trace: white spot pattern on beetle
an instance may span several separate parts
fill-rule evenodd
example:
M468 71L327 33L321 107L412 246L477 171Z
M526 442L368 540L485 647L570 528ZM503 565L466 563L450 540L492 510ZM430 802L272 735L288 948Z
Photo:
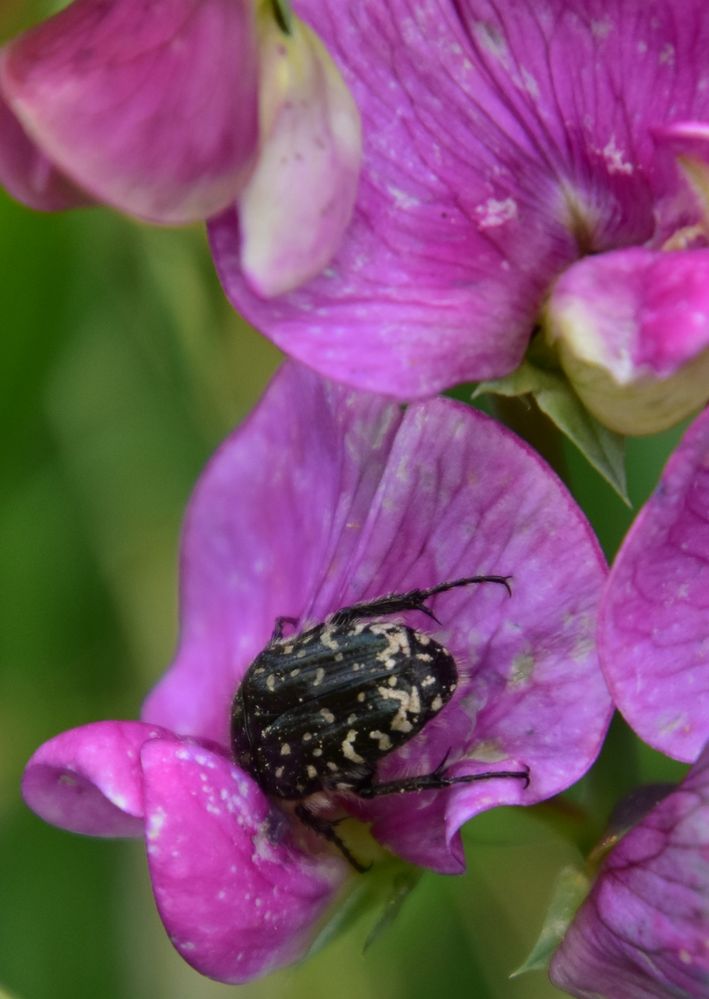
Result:
M369 738L377 740L378 748L381 752L385 752L392 748L392 743L390 738L387 734L377 730L373 730L369 732Z
M357 736L356 730L350 729L342 742L341 747L344 757L355 763L365 763L365 759L355 751L353 744Z

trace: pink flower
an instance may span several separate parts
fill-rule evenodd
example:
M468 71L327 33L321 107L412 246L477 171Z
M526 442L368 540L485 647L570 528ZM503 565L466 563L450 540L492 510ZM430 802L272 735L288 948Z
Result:
M642 4L620 4L602 0L524 0L520 2L367 0L346 8L327 0L299 0L296 7L326 41L355 95L363 118L365 145L362 179L352 222L334 260L324 272L292 294L272 300L261 297L241 270L238 215L229 211L210 225L213 251L225 290L237 309L289 353L334 378L406 398L429 394L457 382L502 377L519 365L535 327L543 318L572 382L598 417L622 431L650 432L664 407L665 426L706 399L709 334L706 280L690 278L692 267L702 276L708 269L703 207L682 171L709 163L709 99L703 55L709 45L709 29L704 0L650 0Z
M3 103L0 176L12 194L41 210L67 207L79 200L101 200L146 219L170 223L201 219L227 206L235 198L256 151L258 136L258 49L252 6L244 0L160 0L147 6L139 0L77 0L60 13L6 45L0 57L0 107Z
M686 762L694 761L709 738L709 643L707 621L709 606L709 409L697 418L669 461L657 489L642 509L615 559L607 585L599 621L599 655L615 704L641 738L662 752Z
M403 410L390 400L330 384L298 366L286 364L249 420L228 439L204 472L189 508L183 541L181 631L177 659L145 703L142 722L100 722L57 736L38 750L25 770L24 793L30 806L51 823L92 835L145 835L156 902L171 939L184 958L204 973L228 982L242 981L293 960L305 951L315 928L347 877L357 877L342 856L273 801L235 763L228 749L231 702L249 664L268 643L277 616L292 615L301 628L353 603L480 573L511 575L511 598L502 586L468 586L437 595L430 602L441 625L414 611L404 618L445 645L455 658L459 683L451 700L416 735L378 762L379 782L433 772L443 759L449 776L529 768L530 783L502 778L368 800L333 794L333 806L369 824L378 842L408 861L451 874L465 868L459 826L480 811L502 804L533 804L563 790L582 776L596 756L607 726L611 705L595 654L596 607L606 574L595 540L582 514L552 472L521 441L487 418L450 400L432 400Z
M173 224L201 220L238 203L243 229L242 264L254 288L266 295L285 291L323 269L349 221L357 185L361 146L359 117L351 97L321 42L308 27L292 17L287 25L276 20L272 4L255 5L251 0L158 0L146 6L141 0L76 0L62 12L8 44L0 54L0 179L15 197L37 209L54 210L96 200L151 221Z
M577 913L551 965L550 974L555 985L579 999L665 999L672 996L687 999L704 999L709 981L709 951L706 944L709 933L709 747L701 755L683 782L624 836L607 857L590 894Z

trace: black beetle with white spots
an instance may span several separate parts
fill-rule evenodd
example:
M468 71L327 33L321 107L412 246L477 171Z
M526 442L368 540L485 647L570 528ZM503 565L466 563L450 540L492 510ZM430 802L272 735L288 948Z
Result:
M447 777L444 772L445 758L434 772L387 782L377 782L378 761L414 737L444 707L456 689L458 673L454 657L430 635L401 623L377 619L393 614L416 610L438 621L424 601L436 594L475 583L492 582L510 589L507 576L471 576L429 588L394 594L339 610L322 622L288 638L283 635L285 623L296 624L293 618L279 617L271 641L249 667L232 704L231 739L236 762L255 778L264 792L278 799L297 801L296 813L300 819L336 845L356 869L363 870L331 824L309 808L307 799L322 792L370 799L377 796L431 790L479 780L513 778L529 782L529 771L499 771Z

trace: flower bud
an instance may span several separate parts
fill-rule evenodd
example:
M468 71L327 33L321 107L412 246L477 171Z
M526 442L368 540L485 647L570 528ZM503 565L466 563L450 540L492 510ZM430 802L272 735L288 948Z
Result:
M631 248L582 259L568 269L554 285L546 313L547 338L558 348L560 361L577 394L597 419L612 430L629 435L651 434L669 428L699 408L709 395L709 249L657 252L642 248Z

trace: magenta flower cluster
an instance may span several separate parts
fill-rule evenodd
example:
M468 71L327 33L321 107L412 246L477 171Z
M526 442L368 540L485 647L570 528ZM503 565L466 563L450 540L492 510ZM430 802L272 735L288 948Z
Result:
M498 805L534 805L563 791L584 776L599 752L614 704L643 741L692 767L686 779L618 840L551 962L552 981L578 997L707 996L709 980L709 412L696 416L608 571L586 518L551 469L520 439L468 406L429 395L461 381L498 378L518 368L537 330L589 412L619 433L648 433L696 412L709 399L709 70L709 22L703 0L500 0L363 0L257 4L247 0L77 0L0 51L0 180L17 199L44 211L101 201L146 220L169 224L208 220L212 252L225 292L236 308L290 355L250 418L228 438L202 475L188 510L182 542L180 643L173 664L146 701L141 720L92 723L50 739L29 760L22 787L27 804L50 823L93 836L144 836L156 902L170 939L190 965L223 982L242 982L300 958L357 875L332 845L270 799L232 757L228 725L235 692L281 616L293 617L297 632L354 603L485 573L508 577L511 596L501 587L460 588L436 595L423 630L453 654L460 677L453 697L417 734L377 762L381 782L433 773L443 760L449 777L526 769L530 783L500 778L366 800L335 788L329 795L334 813L367 825L380 849L444 874L465 870L459 829L471 816Z
M587 0L526 0L522 2L366 0L343 12L335 2L301 0L297 7L325 39L353 89L363 117L365 144L363 170L352 222L328 270L287 297L267 302L252 292L238 265L239 227L233 211L210 224L213 253L225 290L236 307L283 349L331 377L410 399L461 382L505 375L518 365L544 309L550 310L552 334L561 340L571 312L583 344L571 343L570 355L606 372L618 383L663 379L700 356L709 344L708 256L702 223L707 208L677 164L690 161L703 170L708 160L709 95L702 56L709 43L709 25L703 0L650 0L642 4ZM593 400L595 386L571 368L574 385ZM709 372L703 370L695 408L708 397ZM685 278L688 267L697 270L697 280Z

